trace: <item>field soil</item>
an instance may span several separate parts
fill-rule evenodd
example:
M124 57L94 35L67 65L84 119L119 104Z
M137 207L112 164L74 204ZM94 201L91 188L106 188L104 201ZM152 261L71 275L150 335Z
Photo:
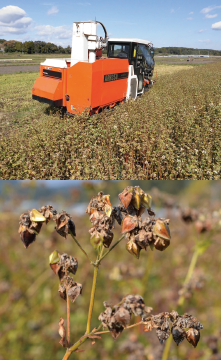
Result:
M38 71L39 71L40 67L39 63L38 65L22 65L16 66L18 65L6 66L0 66L0 74L5 74L21 72Z

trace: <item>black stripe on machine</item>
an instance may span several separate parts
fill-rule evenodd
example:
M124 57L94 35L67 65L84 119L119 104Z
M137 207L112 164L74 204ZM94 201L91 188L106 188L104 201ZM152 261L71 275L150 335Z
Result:
M60 79L62 78L62 74L61 72L53 71L45 69L43 69L43 76L47 76L56 78Z
M122 72L124 73L120 73L110 74L104 75L104 82L116 81L117 80L128 78L128 72Z
M57 100L53 100L42 97L36 95L32 95L32 99L35 100L40 101L38 102L46 103L50 105L58 107L63 106L63 100L61 99Z

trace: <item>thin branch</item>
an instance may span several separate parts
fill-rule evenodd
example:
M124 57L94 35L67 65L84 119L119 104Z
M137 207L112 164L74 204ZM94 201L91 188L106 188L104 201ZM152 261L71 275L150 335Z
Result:
M90 332L91 320L93 309L96 286L98 271L98 265L99 267L98 263L94 268L94 273L92 286L90 302L88 316L86 331L87 334L91 333Z
M79 339L75 344L68 349L67 350L67 351L62 360L68 360L71 354L79 348L88 338L90 336L94 334L99 330L102 328L102 323L98 326L99 327L94 329L88 334L86 334Z
M76 238L70 230L69 229L69 233L72 237L81 250L86 256L90 262L91 263L94 265L94 261L90 258L86 252L82 247Z
M99 264L101 261L102 260L116 247L125 236L125 235L126 234L122 235L118 241L110 248L109 249L99 260Z
M70 343L70 303L68 293L68 291L66 291L67 303L67 335L68 347Z
M141 321L137 323L129 326L124 329L125 330L129 329L133 327L135 327L141 324L145 324L143 323L145 322ZM96 332L93 334L97 335L106 333L110 333L110 331L103 331L101 332Z

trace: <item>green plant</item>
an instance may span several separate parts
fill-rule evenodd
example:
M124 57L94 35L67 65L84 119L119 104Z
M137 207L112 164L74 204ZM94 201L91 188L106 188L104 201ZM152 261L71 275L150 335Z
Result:
M104 301L105 310L99 316L100 324L91 331L91 323L98 272L102 262L123 239L127 240L126 249L139 260L140 251L149 249L163 251L170 245L170 238L169 221L161 218L155 218L155 213L151 208L152 198L139 187L128 186L119 196L121 203L116 207L112 207L109 195L105 195L101 192L91 199L86 211L89 215L92 226L89 231L91 243L96 253L96 260L92 260L76 238L75 225L70 215L63 211L59 213L50 205L44 206L38 210L33 209L20 215L19 232L23 243L26 249L34 242L42 227L43 223L47 223L51 220L55 220L57 233L65 238L70 235L94 268L94 273L86 329L85 334L76 342L72 345L70 334L70 301L74 302L81 293L82 285L74 281L71 275L76 273L78 266L77 259L65 253L61 254L55 249L49 257L49 263L53 271L59 278L59 296L67 302L67 334L64 325L64 319L60 318L59 324L60 344L68 349L62 360L67 360L73 352L79 351L82 344L89 339L93 342L100 337L102 333L110 332L113 338L117 339L124 330L143 323L145 332L155 329L160 343L165 343L171 332L175 342L178 346L185 338L196 348L200 335L200 331L204 326L194 317L188 314L180 315L175 311L151 315L152 308L146 306L143 298L139 295L126 295L116 306ZM121 226L121 236L112 246L113 234L112 229L116 220ZM141 316L141 321L129 327L132 315ZM146 208L148 214L143 220L142 218ZM103 327L107 327L109 331L98 331Z

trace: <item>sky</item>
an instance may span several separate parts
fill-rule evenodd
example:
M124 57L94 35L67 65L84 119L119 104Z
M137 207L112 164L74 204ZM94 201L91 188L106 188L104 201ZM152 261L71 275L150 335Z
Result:
M151 41L155 47L172 46L188 47L201 49L203 48L221 50L221 0L211 2L211 0L138 0L59 0L55 1L47 0L43 1L19 0L0 1L0 38L11 40L26 41L31 40L35 41L40 40L47 42L51 42L64 47L71 45L72 29L73 22L93 20L95 19L103 23L107 30L109 37L126 38L138 38ZM102 28L98 27L99 35L102 35Z

